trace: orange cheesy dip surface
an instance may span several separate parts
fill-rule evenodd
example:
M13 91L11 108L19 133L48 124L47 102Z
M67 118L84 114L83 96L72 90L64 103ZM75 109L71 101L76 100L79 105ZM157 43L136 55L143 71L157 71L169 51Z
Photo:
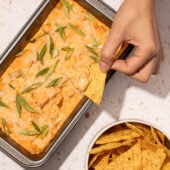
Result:
M41 27L21 52L17 54L14 60L1 76L0 81L0 127L1 131L28 151L33 154L38 154L44 151L44 150L57 133L67 120L74 109L83 97L83 92L88 86L90 82L89 69L94 64L99 61L99 55L103 44L109 32L109 28L92 15L73 0L61 0L53 9Z

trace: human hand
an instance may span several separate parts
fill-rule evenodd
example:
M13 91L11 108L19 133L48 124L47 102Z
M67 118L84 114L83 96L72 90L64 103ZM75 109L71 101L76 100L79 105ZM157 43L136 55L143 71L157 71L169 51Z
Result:
M154 6L155 6L154 0L144 0L140 1L136 0L125 0L118 12L113 23L109 36L105 43L101 53L100 63L99 63L101 71L106 72L110 69L113 69L121 72L131 77L132 78L141 82L147 82L152 74L158 73L159 69L160 63L163 57L162 49L157 25ZM130 44L134 45L135 48L133 53L126 60L116 59L115 58L116 51L122 42L126 42Z

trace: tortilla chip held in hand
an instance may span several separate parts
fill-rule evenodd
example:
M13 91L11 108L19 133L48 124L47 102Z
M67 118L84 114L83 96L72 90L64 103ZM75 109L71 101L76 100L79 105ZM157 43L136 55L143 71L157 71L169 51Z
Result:
M99 65L100 64L97 63L93 64L90 68L90 79L91 81L89 85L85 91L84 94L95 103L98 105L101 103L103 93L105 85L106 78L107 74L100 71L99 66ZM116 53L116 55L115 59L118 59L126 48L127 48L128 44L124 43L120 45Z
M85 95L95 103L99 105L101 102L102 97L104 89L106 77L106 73L102 73L99 68L99 64L97 63L93 65L92 66L90 69L90 76L91 82L85 92Z

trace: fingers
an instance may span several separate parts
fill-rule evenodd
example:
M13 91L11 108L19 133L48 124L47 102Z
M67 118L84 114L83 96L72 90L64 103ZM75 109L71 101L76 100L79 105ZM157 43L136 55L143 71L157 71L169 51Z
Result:
M132 75L130 77L141 82L145 83L149 80L150 76L154 73L155 69L159 69L156 67L159 65L156 65L161 63L158 62L159 58L160 57L155 57L153 58L144 66L139 71Z
M134 54L125 60L117 60L112 64L111 68L115 70L119 71L127 75L132 75L141 69L147 62L151 60L154 54L153 51L155 50L152 48L147 48L149 49L146 48L140 49L138 46L134 52Z
M102 72L106 72L111 68L111 64L112 65L115 58L116 52L122 41L123 41L122 36L123 35L118 36L116 32L118 31L113 31L113 29L111 29L110 35L108 37L107 41L106 41L102 50L101 53L99 65Z

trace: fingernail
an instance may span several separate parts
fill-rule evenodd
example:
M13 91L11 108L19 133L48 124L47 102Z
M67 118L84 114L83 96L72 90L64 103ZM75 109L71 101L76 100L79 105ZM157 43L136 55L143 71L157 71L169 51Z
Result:
M104 63L105 62L100 62L99 65L101 71L104 72L106 72L110 69L109 68L108 64Z

